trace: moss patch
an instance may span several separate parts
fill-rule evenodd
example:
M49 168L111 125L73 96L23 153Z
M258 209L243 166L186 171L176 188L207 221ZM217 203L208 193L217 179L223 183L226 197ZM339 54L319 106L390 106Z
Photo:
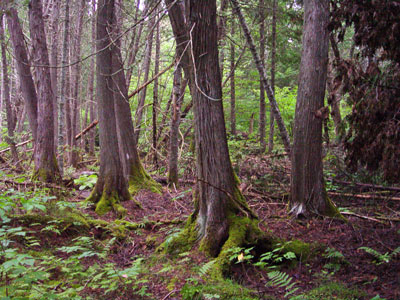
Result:
M155 193L161 194L162 190L162 185L157 182L149 175L147 173L144 169L140 163L139 165L135 166L132 167L132 173L134 173L129 176L129 191L131 195L135 195L139 190L145 189Z

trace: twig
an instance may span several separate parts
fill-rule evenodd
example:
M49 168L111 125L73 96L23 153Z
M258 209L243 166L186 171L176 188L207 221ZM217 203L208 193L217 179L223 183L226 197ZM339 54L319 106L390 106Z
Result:
M380 185L369 184L361 183L356 183L344 181L339 180L335 179L332 179L333 182L341 184L349 185L353 185L361 187L376 189L383 190L396 191L400 192L400 187L387 187Z
M6 179L0 179L0 182L2 182L10 184L26 186L42 186L50 188L58 189L62 190L63 188L59 186L54 185L49 183L37 182L17 182L12 180Z
M384 223L383 222L378 220L378 219L366 216L361 215L351 212L341 212L342 215L347 215L354 216L359 218L368 220L380 223Z
M328 192L328 194L333 196L352 197L364 199L374 199L385 200L400 201L400 197L393 197L387 196L387 197L372 195L368 195L354 194L344 193Z

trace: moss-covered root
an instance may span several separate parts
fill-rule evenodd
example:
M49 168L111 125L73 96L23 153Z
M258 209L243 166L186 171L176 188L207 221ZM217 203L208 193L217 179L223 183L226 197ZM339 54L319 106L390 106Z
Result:
M161 194L162 192L162 185L157 182L149 175L147 173L144 169L140 163L138 166L132 166L132 173L129 177L129 191L131 195L135 195L139 190L145 189L155 193Z
M120 218L124 217L128 211L120 204L120 197L117 191L112 191L108 192L103 190L103 192L99 192L99 187L96 185L91 194L85 201L88 202L95 203L96 207L95 211L99 216L103 215L113 209ZM128 199L122 199L127 200L132 199L129 194Z
M245 247L249 245L254 245L256 246L261 243L263 244L266 243L270 244L270 237L268 237L266 233L262 232L258 227L258 219L251 219L247 217L232 215L228 217L229 221L229 236L228 238L222 247L220 253L216 259L212 269L210 272L213 278L217 280L223 279L224 275L228 274L230 263L231 249L235 247ZM202 245L199 247L202 248Z

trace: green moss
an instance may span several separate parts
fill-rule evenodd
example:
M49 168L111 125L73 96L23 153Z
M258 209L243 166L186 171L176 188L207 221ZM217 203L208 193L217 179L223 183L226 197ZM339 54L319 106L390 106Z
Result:
M126 209L119 204L119 197L117 192L113 192L109 194L105 192L104 191L99 201L97 202L95 211L99 216L103 215L108 212L112 209L116 212L119 217L122 217L126 215L127 211Z
M324 299L325 300L350 300L363 299L367 297L366 293L355 288L347 288L343 283L333 282L329 282L329 283L321 285L304 294L300 295L301 299L314 300Z
M303 262L311 258L316 251L319 247L315 244L311 244L298 240L285 241L281 240L277 240L278 242L272 247L275 248L281 246L282 246L282 253L293 252L299 260L303 261Z
M139 164L135 166L132 166L132 173L129 177L129 191L131 195L135 195L139 190L145 189L155 193L161 194L162 190L162 186L157 182L149 175L147 173L144 169L141 164Z

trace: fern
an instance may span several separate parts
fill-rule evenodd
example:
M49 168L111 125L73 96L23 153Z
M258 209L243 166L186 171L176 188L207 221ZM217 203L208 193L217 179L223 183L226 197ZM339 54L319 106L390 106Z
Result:
M267 284L267 286L272 286L281 288L285 288L286 292L285 296L283 297L287 297L297 291L298 289L296 286L295 288L296 282L292 281L292 279L287 273L279 271L273 271L268 273L268 276L270 280Z
M205 276L209 271L212 267L216 261L215 259L213 260L212 260L208 262L201 267L198 272L201 277Z
M376 250L372 248L368 247L360 247L359 250L363 250L368 253L375 257L375 259L373 262L377 265L379 265L385 263L389 263L392 257L400 253L400 247L396 248L392 253L387 252L383 254Z

